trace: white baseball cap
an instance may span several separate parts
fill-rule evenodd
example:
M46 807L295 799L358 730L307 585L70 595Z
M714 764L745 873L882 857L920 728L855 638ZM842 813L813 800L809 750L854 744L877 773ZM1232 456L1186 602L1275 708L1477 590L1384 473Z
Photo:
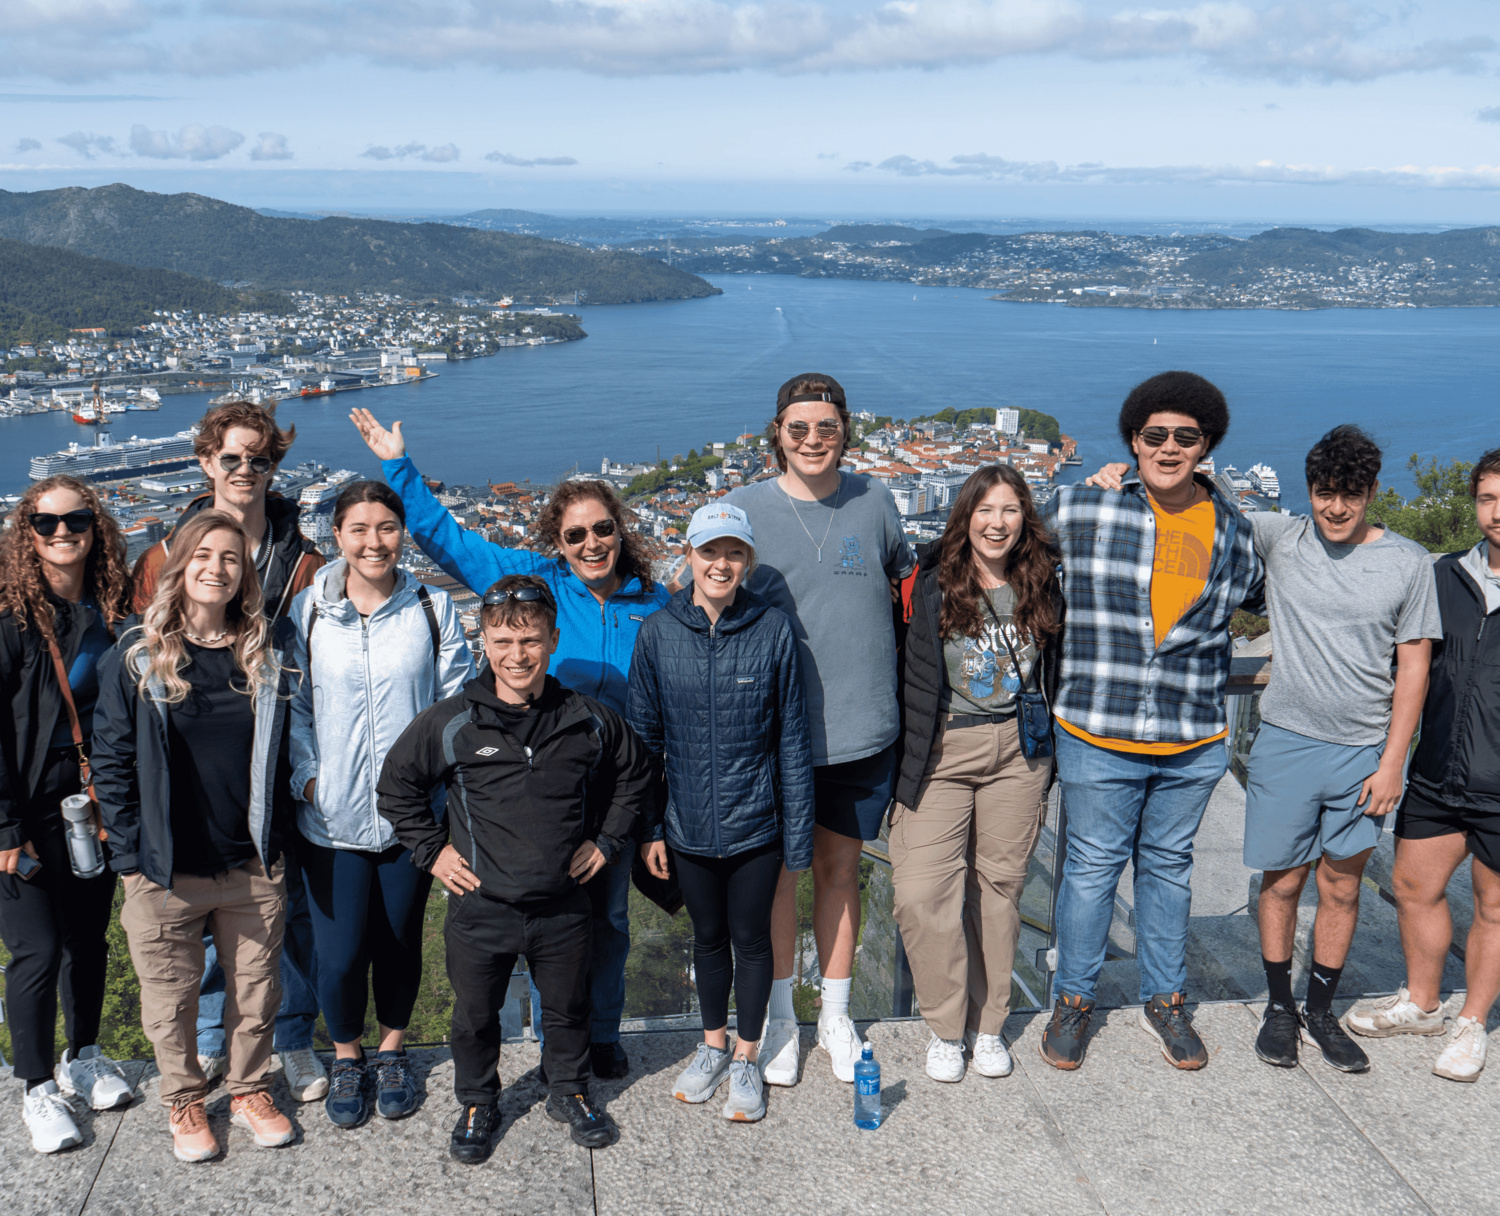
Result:
M687 531L687 543L695 548L716 539L731 536L741 540L753 548L755 543L750 522L746 513L738 507L721 501L705 505L694 512Z

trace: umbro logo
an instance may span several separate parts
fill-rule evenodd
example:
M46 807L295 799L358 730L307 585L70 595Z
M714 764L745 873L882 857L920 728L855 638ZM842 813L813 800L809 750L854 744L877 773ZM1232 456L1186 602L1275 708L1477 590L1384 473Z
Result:
M496 747L490 746L477 750L476 755L483 757L487 757L495 754L500 750Z

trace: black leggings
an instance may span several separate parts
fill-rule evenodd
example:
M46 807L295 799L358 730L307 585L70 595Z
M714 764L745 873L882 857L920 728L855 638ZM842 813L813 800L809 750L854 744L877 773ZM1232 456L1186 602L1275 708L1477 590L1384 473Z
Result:
M774 976L770 930L772 908L783 865L782 845L777 842L723 859L671 851L683 898L693 923L696 981L703 1027L712 1031L726 1026L731 982L735 991L739 1038L747 1042L760 1041Z
M61 988L65 1033L72 1053L96 1043L100 1028L108 955L106 938L117 877L110 869L92 879L80 879L71 871L59 807L62 799L80 789L77 755L71 748L51 751L33 803L49 809L42 823L32 826L32 843L43 866L28 882L13 875L0 875L0 935L12 957L5 969L6 1019L11 1035L15 1078L38 1082L52 1077L58 992Z

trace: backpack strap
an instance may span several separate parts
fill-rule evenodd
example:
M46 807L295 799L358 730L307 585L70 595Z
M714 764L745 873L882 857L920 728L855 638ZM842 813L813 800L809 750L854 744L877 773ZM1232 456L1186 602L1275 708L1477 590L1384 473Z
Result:
M417 595L425 614L430 634L433 659L435 665L439 663L441 650L441 633L432 599L426 584L418 584Z

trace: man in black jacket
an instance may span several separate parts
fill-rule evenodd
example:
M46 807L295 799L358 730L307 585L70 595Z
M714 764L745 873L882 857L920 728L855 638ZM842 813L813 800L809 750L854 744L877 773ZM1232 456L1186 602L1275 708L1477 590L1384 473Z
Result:
M1453 928L1445 888L1467 854L1472 854L1473 921L1464 951L1467 993L1451 1035L1434 1064L1434 1074L1457 1081L1474 1082L1484 1067L1487 1043L1486 1020L1500 992L1500 685L1493 677L1500 664L1500 623L1492 619L1500 610L1500 448L1485 453L1471 472L1470 489L1483 539L1471 550L1443 555L1435 569L1443 637L1433 650L1420 739L1410 766L1408 787L1397 812L1395 834L1398 839L1393 879L1408 979L1395 996L1358 1005L1345 1016L1349 1029L1375 1038L1403 1034L1442 1035L1446 1028L1440 986Z
M556 605L543 579L513 574L498 581L484 596L481 624L488 667L459 693L418 715L389 752L377 787L379 808L418 866L431 871L451 892L445 929L447 969L455 997L451 1034L456 1094L463 1108L449 1147L454 1159L473 1164L487 1159L499 1123L500 1012L517 955L524 954L541 996L549 1117L571 1124L572 1139L587 1148L604 1147L614 1138L611 1120L588 1096L590 1008L588 984L592 907L583 886L607 864L629 864L636 822L647 809L651 786L649 760L621 716L546 674L559 640ZM441 782L448 788L446 821L437 821L429 792Z

